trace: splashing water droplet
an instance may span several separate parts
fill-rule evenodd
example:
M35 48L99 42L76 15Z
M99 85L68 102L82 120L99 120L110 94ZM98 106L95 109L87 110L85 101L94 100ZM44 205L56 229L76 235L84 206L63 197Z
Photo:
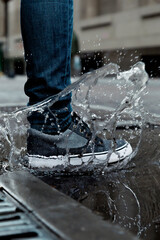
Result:
M17 164L20 158L23 158L25 153L27 132L28 124L26 120L29 113L40 111L43 112L46 107L49 109L61 98L72 92L73 96L72 104L74 108L79 114L88 123L92 130L93 136L100 135L107 138L109 133L109 138L115 142L116 136L116 129L118 124L123 121L123 115L128 116L135 121L137 118L141 124L143 121L142 111L140 102L141 100L141 94L145 88L149 77L145 71L145 65L141 62L137 62L129 71L121 72L118 65L111 63L99 69L81 76L80 79L69 86L57 95L48 98L38 104L24 108L10 114L1 114L0 118L2 123L0 123L1 134L0 143L0 149L3 149L4 154L3 158L8 158L11 163ZM114 98L116 99L116 91L121 91L121 99L117 99L117 106L110 111L108 109L109 102ZM139 140L132 156L134 156L138 150L140 140ZM94 150L92 156L90 166L94 157ZM123 163L124 165L130 160L128 159ZM113 143L113 152L115 147ZM93 139L90 141L94 141L94 137Z

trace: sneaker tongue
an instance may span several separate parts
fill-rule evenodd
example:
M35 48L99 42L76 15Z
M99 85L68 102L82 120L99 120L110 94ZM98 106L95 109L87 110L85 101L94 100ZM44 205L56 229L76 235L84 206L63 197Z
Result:
M83 137L88 139L89 141L92 137L92 133L88 125L74 112L73 113L72 118L72 122L69 128L72 131Z
M87 141L90 141L92 137L92 133L88 125L74 112L73 111L72 119L72 123L69 128L71 130L81 136L87 139L89 140ZM97 146L104 147L104 143L102 139L97 136L95 138L95 146Z

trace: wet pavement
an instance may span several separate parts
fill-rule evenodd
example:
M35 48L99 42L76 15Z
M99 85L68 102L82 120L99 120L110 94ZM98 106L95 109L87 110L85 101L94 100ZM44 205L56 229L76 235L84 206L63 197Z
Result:
M154 126L152 124L144 127L142 138L138 153L134 159L129 163L125 169L119 170L97 175L93 173L80 176L81 175L65 175L57 176L52 171L40 172L31 172L48 184L76 200L91 210L98 215L102 216L104 220L109 221L114 224L118 224L136 235L141 239L152 240L160 240L160 205L159 201L160 197L160 125ZM21 77L16 79L10 80L0 78L3 87L0 91L4 94L0 92L1 112L10 112L15 109L15 106L21 106L26 104L27 98L18 95L18 92L22 92L25 79L24 77L21 83ZM160 96L159 92L160 82L159 80L153 80L148 84L149 94L144 96L144 102L145 108L159 117L160 113L159 110ZM136 146L138 141L137 128L128 129L123 128L117 131L117 136L122 135L131 142L132 146ZM110 99L109 105L106 105L101 97L99 104L104 111L112 110L117 106L119 93L115 91L116 99ZM101 87L107 91L108 86L107 86L103 78ZM111 84L110 86L110 92L115 90L114 89ZM10 82L7 81L12 81L10 87L8 88ZM133 139L129 139L131 135L133 135ZM9 108L5 106L13 106ZM9 89L5 91L4 89Z
M9 78L5 76L1 75L3 76L0 76L0 107L7 106L22 106L27 104L28 98L24 93L24 85L26 81L26 76L17 76L14 78Z
M24 95L24 85L26 81L27 77L25 76L17 76L14 78L8 78L5 76L0 76L0 82L1 86L0 91L0 107L9 106L24 106L26 105L28 101L28 97ZM160 116L160 96L159 92L160 86L160 79L150 79L148 83L147 88L148 94L143 97L144 99L144 105L146 109L147 110L151 113ZM98 105L102 107L100 108L108 111L109 110L114 110L114 109L119 101L120 93L120 91L117 91L115 87L116 81L113 81L113 84L108 85L107 83L107 79L101 79L101 85L103 90L107 92L113 92L114 97L116 93L116 98L110 98L107 103L101 99L100 100L97 104ZM72 83L73 82L78 79L72 79ZM99 91L99 89L96 90Z
M130 163L127 167L128 168L105 174L85 176L55 176L51 173L47 176L39 175L42 180L78 201L90 209L98 215L100 215L105 219L115 224L116 223L135 234L142 239L151 240L156 240L160 239L160 160L160 127L150 128L144 130L138 154Z

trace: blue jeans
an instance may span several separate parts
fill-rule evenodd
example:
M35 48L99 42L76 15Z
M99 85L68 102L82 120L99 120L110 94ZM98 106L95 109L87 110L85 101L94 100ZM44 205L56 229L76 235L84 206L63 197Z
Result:
M73 26L73 0L21 0L21 29L25 52L26 68L28 80L25 85L25 92L29 99L29 105L35 104L49 97L59 93L71 83L70 76L71 50ZM71 93L65 97L61 98L57 103L52 106L50 111L46 108L44 112L32 112L28 117L31 127L49 134L55 134L58 130L65 131L71 123Z

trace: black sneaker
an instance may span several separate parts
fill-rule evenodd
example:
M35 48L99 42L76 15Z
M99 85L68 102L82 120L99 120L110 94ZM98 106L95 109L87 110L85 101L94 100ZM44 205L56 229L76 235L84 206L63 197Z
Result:
M100 164L105 163L112 164L125 159L130 156L132 152L132 148L130 144L124 140L116 140L115 146L115 151L113 151L112 142L111 140L103 140L97 136L93 142L91 130L86 123L85 123L74 113L72 117L72 122L69 128L64 132L58 135L48 135L34 129L28 129L27 149L28 153L27 156L28 162L28 166L32 168L53 168L59 166L65 166L69 165L76 166L80 166L84 163L92 162L94 164Z

